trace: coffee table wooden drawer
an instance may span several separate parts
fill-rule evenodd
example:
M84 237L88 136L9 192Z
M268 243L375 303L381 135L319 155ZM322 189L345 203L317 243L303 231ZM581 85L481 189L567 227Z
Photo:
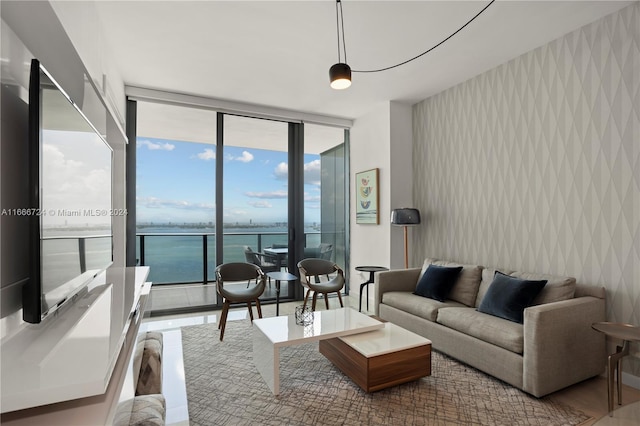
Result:
M372 392L425 377L431 375L431 343L425 339L427 343L417 346L371 356L366 356L340 338L333 338L319 341L319 351L366 392Z

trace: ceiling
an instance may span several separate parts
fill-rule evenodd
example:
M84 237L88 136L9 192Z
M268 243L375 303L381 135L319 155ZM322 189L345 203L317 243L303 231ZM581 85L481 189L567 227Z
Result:
M97 1L96 5L103 28L105 43L109 48L126 85L156 89L353 119L366 114L377 103L390 100L413 104L518 56L632 3L613 1L497 1L472 23L455 36L422 58L395 69L378 73L354 73L352 87L341 92L329 88L328 68L337 61L336 16L334 0L320 1ZM363 70L388 66L408 59L434 46L459 28L486 5L488 1L368 1L344 0L343 4L347 59L353 70Z

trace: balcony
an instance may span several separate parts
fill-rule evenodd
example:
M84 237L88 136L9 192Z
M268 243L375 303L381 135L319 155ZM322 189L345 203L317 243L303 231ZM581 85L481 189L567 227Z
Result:
M139 265L151 267L149 279L154 285L177 284L207 283L215 281L216 256L215 250L216 244L216 233L137 233L136 256ZM224 246L224 262L245 262L243 246L249 246L255 251L260 251L275 244L287 245L287 232L225 232L223 236ZM315 247L320 244L321 236L320 232L311 233L307 232L305 236L305 247Z

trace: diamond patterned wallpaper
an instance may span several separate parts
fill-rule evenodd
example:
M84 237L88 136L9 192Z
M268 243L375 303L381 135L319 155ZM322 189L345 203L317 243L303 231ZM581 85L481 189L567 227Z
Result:
M420 264L423 257L430 256L526 271L572 275L585 284L603 286L607 289L607 320L640 324L640 2L630 6L415 105L413 111L414 155L414 203L427 216L424 225L414 229L413 264ZM625 369L640 377L640 361L626 362Z

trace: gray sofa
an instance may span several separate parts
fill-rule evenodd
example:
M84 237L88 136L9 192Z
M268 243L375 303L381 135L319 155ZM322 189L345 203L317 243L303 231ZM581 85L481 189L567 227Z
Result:
M433 343L433 348L510 384L536 397L540 397L604 372L606 357L605 336L591 329L591 323L605 321L605 290L601 288L579 285L574 278L516 272L499 268L505 274L529 280L544 279L548 281L531 306L524 310L524 320L522 324L476 311L493 279L496 269L426 258L423 268L396 270L379 273L377 277L375 313L382 318L430 339ZM430 264L445 266L463 266L447 300L442 302L413 294L419 279Z

